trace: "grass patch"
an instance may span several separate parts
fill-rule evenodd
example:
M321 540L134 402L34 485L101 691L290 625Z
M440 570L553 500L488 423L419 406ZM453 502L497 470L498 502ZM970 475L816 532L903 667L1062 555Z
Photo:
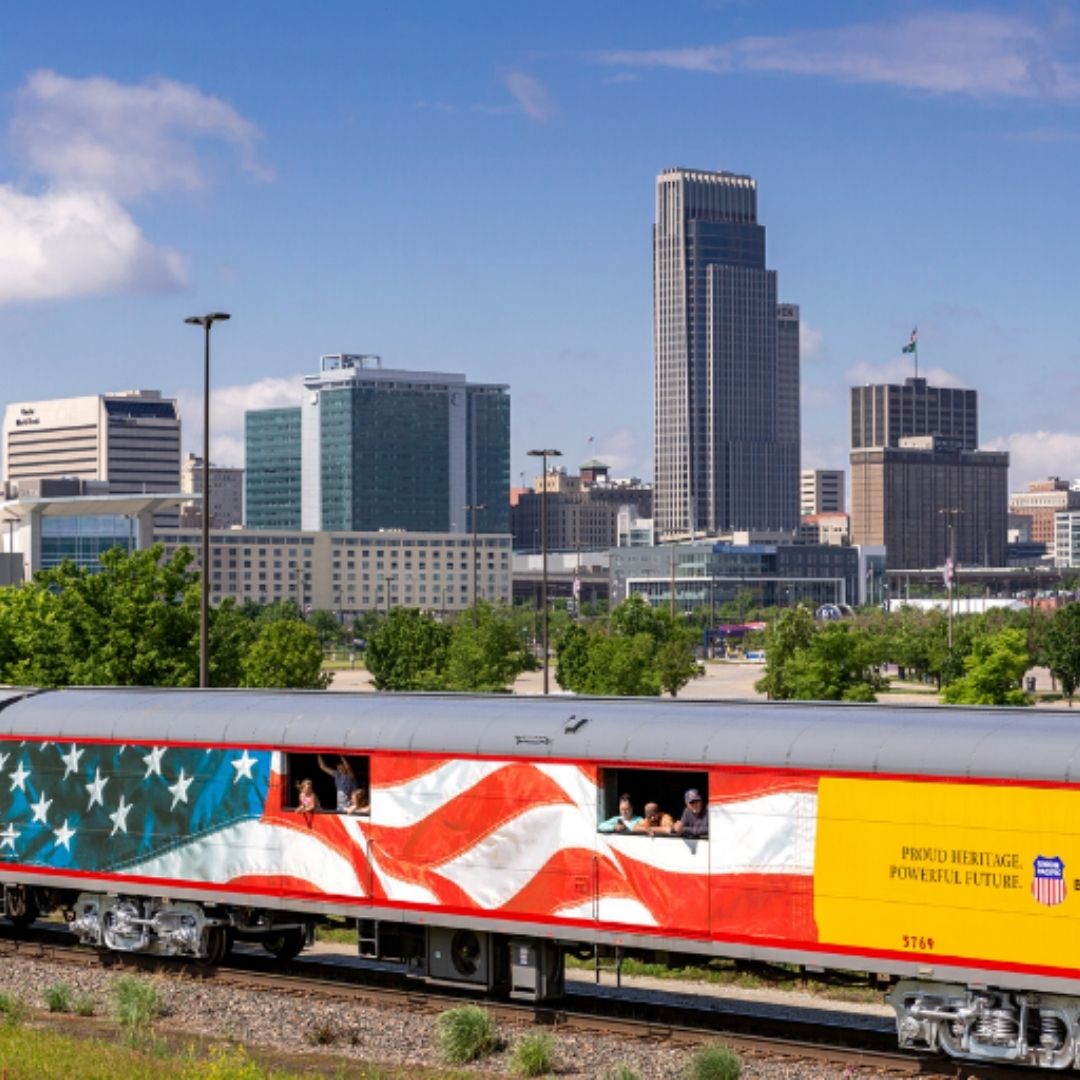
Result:
M91 1017L95 1015L97 1010L97 1003L93 996L85 993L74 1000L74 1013L80 1017Z
M74 996L70 987L62 982L47 986L43 993L43 998L47 1007L50 1012L69 1013L74 1012Z
M0 992L0 1016L7 1025L17 1025L25 1018L26 1006L20 997L10 993Z
M350 923L331 922L327 924L317 926L315 930L316 941L326 943L342 944L355 946L357 942L357 932L355 926Z
M513 1052L512 1067L515 1074L522 1077L541 1077L553 1072L555 1068L555 1048L553 1038L547 1033L528 1034L518 1042Z
M604 1080L640 1080L639 1073L627 1064L623 1063L620 1063L608 1069L604 1075Z
M729 1048L720 1043L700 1048L693 1057L687 1071L688 1080L736 1080L740 1077L742 1068L740 1060Z
M450 1064L465 1064L478 1060L498 1049L499 1042L494 1022L487 1010L475 1005L467 1005L447 1010L437 1016L435 1023L437 1045L444 1056Z
M311 1080L318 1076L344 1080L462 1080L462 1072L403 1066L392 1066L325 1059L314 1068L310 1059L291 1057L284 1061L260 1054L256 1059L245 1048L216 1044L201 1053L186 1043L170 1047L135 1047L99 1038L83 1038L38 1028L0 1025L0 1075L6 1080L176 1080Z
M144 979L133 976L122 976L115 981L112 987L114 1017L121 1026L126 1041L131 1045L143 1043L149 1038L154 1021L161 1012L157 992L153 985Z
M849 976L837 972L838 982L808 979L794 966L776 965L749 970L731 960L702 958L701 962L665 963L624 957L622 967L623 976L641 976L673 981L694 981L743 989L774 989L803 992L830 1000L864 1003L879 1003L882 998L881 992L866 985L864 976L853 973ZM567 952L565 959L567 968L594 971L594 959L578 959ZM602 971L615 971L614 959L601 958Z

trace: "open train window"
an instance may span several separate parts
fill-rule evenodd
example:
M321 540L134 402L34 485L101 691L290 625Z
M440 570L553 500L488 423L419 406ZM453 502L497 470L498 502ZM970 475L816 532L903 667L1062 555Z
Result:
M284 805L286 809L302 809L301 792L308 780L315 796L315 810L322 812L340 812L350 805L354 807L353 812L363 814L368 811L370 788L370 761L368 755L294 752L287 754ZM360 793L355 799L350 799L347 794L351 790ZM339 790L344 797L339 805Z
M696 790L702 798L704 807L708 801L708 775L707 771L655 769L609 768L602 770L600 796L598 811L598 828L602 831L619 831L614 826L621 814L620 803L624 795L629 797L634 818L641 818L647 804L656 803L662 815L670 815L672 821L678 821L686 807L684 797L687 791Z

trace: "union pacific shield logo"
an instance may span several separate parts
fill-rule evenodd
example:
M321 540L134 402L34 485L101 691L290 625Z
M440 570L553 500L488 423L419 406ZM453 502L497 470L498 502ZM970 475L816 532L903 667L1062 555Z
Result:
M1034 861L1034 874L1031 886L1033 896L1039 903L1049 906L1054 906L1063 902L1066 895L1066 884L1064 876L1064 864L1062 858L1037 856Z

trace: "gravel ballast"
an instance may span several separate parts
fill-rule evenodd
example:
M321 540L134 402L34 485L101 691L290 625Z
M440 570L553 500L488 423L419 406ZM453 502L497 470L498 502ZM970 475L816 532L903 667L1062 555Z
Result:
M331 1055L337 1059L405 1068L443 1066L434 1041L434 1016L393 1006L381 1007L300 994L250 990L159 974L145 977L155 986L164 1014L155 1025L161 1034L189 1034L241 1042L254 1052L267 1051L289 1054ZM620 1062L632 1067L643 1080L671 1080L683 1074L694 1048L588 1033L554 1032L559 1077L600 1078ZM98 1017L111 1015L110 986L119 975L102 969L9 954L0 965L0 991L16 995L33 1010L45 1011L44 991L59 982L69 986L76 997L89 996L96 1001ZM774 1058L744 1057L743 1077L765 1080L834 1080L839 1076L875 1075L876 1070L844 1069L835 1064ZM510 1075L513 1045L528 1033L545 1029L499 1021L499 1031L505 1046L499 1053L467 1068L491 1076Z

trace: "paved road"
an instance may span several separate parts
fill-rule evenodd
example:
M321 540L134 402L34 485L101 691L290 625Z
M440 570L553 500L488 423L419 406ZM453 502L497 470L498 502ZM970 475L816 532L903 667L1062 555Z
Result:
M754 688L754 684L763 674L764 664L722 661L707 663L704 677L693 680L680 694L680 698L694 700L743 700L764 699ZM894 683L891 692L879 696L879 701L890 704L933 705L938 703L937 696L929 686L922 686L916 683ZM372 691L370 675L365 669L337 671L330 689L340 691ZM542 694L542 674L538 672L527 672L518 677L512 691L518 694ZM1049 692L1051 688L1049 673L1045 668L1034 668L1028 674L1036 678L1036 686L1039 691ZM550 685L551 693L561 693L552 670Z

